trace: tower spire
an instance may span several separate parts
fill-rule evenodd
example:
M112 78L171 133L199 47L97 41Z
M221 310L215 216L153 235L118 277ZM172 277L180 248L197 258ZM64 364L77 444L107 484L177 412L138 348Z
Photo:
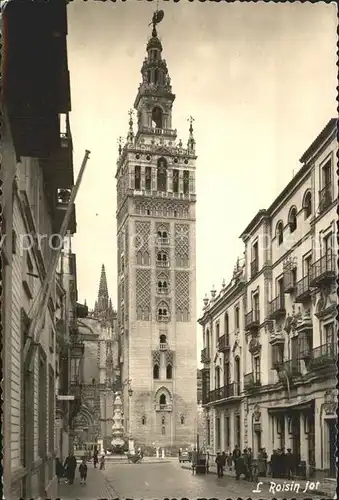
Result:
M102 265L99 285L98 296L95 307L95 312L96 316L101 318L105 318L109 307L109 300L107 282L105 267L103 263Z

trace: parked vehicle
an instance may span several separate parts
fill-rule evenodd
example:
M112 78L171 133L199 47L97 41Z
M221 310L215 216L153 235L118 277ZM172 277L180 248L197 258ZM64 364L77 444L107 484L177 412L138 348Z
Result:
M191 461L191 457L189 452L187 451L183 451L179 457L179 463L185 462L189 462Z

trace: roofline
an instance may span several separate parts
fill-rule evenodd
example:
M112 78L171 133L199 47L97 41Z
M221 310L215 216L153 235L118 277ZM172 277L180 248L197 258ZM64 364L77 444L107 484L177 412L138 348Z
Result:
M249 233L260 220L268 215L268 213L266 209L260 209L244 230L239 237L239 238L243 239L244 236Z
M331 118L326 125L304 153L299 160L301 163L305 163L309 161L311 157L319 148L322 144L333 132L333 131L337 129L337 124L338 120L335 118Z
M305 152L299 160L303 165L276 198L272 202L268 209L262 209L261 208L238 238L244 239L245 235L251 232L261 219L265 217L270 217L277 206L284 198L286 195L293 187L307 172L311 166L307 163L311 157L330 136L337 128L338 119L332 117L327 124Z

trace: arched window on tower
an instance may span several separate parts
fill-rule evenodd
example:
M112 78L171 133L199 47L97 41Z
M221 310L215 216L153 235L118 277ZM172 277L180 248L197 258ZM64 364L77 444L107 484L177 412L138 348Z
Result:
M150 83L151 81L151 72L149 69L147 72L147 82Z
M166 344L167 342L167 338L165 334L161 334L160 337L160 344Z
M134 178L135 184L135 190L140 190L141 188L141 167L139 166L135 166L135 174Z
M160 107L156 106L158 107L153 108L152 113L152 125L154 128L158 128L162 129L163 127L163 113Z
M166 379L168 379L168 380L172 379L172 365L170 364L168 364L166 368Z
M158 84L159 80L159 72L157 68L154 71L154 83L157 84Z
M153 368L153 379L159 379L159 365L157 364L155 364Z
M183 176L183 190L184 194L188 194L189 192L189 171L185 170L184 169Z
M167 163L165 159L160 157L157 163L157 190L159 191L166 192L167 190Z
M163 407L165 407L167 403L166 400L166 396L165 394L161 394L159 400L160 408Z

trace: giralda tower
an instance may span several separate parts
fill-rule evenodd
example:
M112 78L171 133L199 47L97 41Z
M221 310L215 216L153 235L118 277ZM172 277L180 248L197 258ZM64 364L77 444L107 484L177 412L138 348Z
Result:
M173 93L166 62L162 57L162 45L155 26L163 18L163 11L154 14L152 34L147 44L147 55L141 67L142 82L139 86L134 104L137 116L136 133L133 128L132 112L130 112L129 129L125 145L119 148L116 177L117 181L118 320L121 338L121 368L122 372L125 432L134 440L135 446L177 448L195 442L197 401L196 309L195 190L195 141L193 135L193 118L189 119L189 136L186 149L177 137L177 131L172 126L172 110L175 97Z

